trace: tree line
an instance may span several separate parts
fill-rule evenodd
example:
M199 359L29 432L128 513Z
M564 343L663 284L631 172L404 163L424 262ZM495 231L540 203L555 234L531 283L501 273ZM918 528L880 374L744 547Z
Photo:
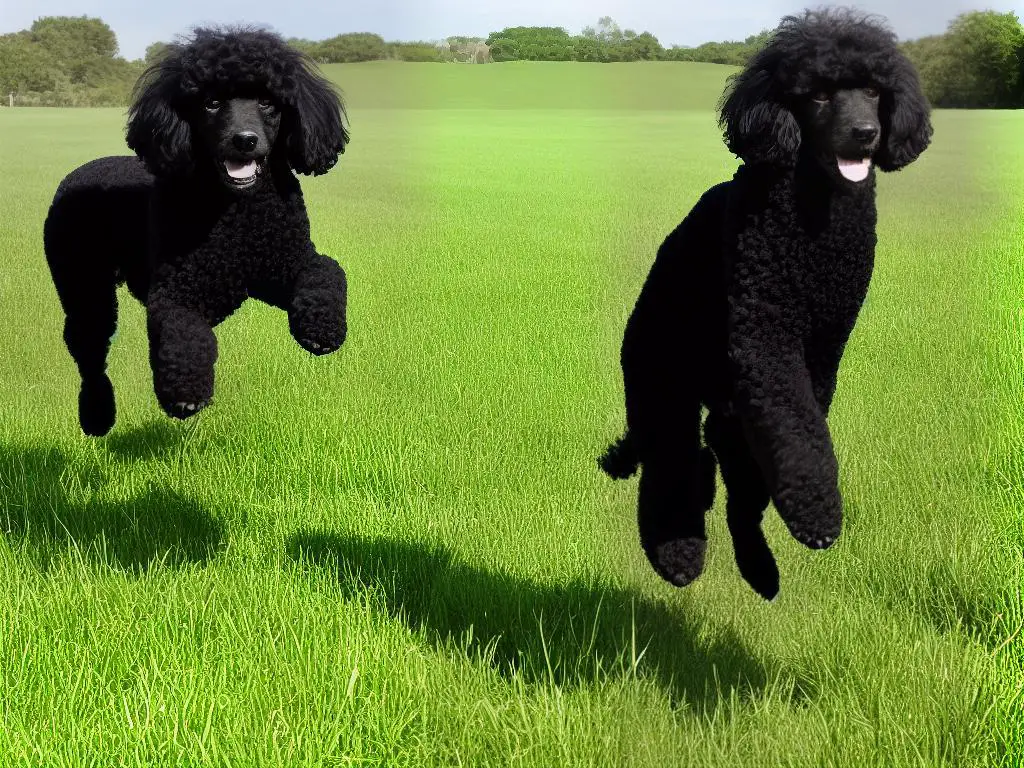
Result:
M493 61L530 60L553 61L620 62L665 60L705 62L738 65L744 64L749 56L765 42L771 32L765 31L742 42L708 43L692 48L677 46L664 48L653 33L623 29L610 17L602 17L595 26L587 26L577 35L571 35L563 27L510 27L490 35L486 40Z
M378 35L370 33L346 33L321 41L314 41L292 38L287 41L293 46L307 53L319 63L348 63L378 60L394 60L416 62L443 62L488 63L491 59L484 38L476 37L453 36L438 42L388 42Z
M918 69L926 95L934 106L956 108L1024 108L1024 29L1015 14L990 11L974 11L959 15L949 24L945 33L903 42L900 47ZM752 54L763 46L772 33L766 30L740 41L710 42L694 47L671 46L665 49L652 33L623 30L609 17L603 17L596 27L588 27L575 37L561 27L511 27L490 35L486 40L493 61L525 60L614 62L619 61L691 61L743 66Z
M653 34L621 28L608 16L574 36L562 27L517 26L491 33L488 37L453 36L438 42L390 42L373 33L346 33L323 40L289 39L290 43L321 63L345 63L391 59L400 61L483 63L521 60L601 62L690 61L742 66L772 33L769 29L740 41L709 42L695 47L663 46ZM0 103L6 104L11 93L19 105L90 106L125 106L134 82L146 66L159 59L167 43L152 43L142 60L129 61L119 56L115 32L99 18L81 17L38 18L28 30L0 35ZM956 16L943 34L902 42L901 47L918 68L927 97L935 107L1024 108L1024 28L1013 12L975 11Z

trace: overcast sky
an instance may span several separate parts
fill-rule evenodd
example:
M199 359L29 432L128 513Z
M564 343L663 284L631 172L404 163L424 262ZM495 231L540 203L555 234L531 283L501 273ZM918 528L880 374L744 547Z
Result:
M809 0L618 0L404 0L328 1L318 0L177 0L149 3L144 0L3 0L0 4L0 34L25 29L38 17L60 15L100 17L115 30L123 57L140 59L149 43L171 39L199 23L248 22L268 26L288 37L322 39L345 32L375 32L390 40L432 40L454 35L484 36L507 26L563 26L573 35L607 14L624 29L652 32L663 45L695 45L711 40L740 39L775 25L780 17L809 5L832 4ZM846 3L887 16L898 35L905 39L943 32L950 19L964 11L978 9L1013 11L1024 18L1024 0L855 0Z

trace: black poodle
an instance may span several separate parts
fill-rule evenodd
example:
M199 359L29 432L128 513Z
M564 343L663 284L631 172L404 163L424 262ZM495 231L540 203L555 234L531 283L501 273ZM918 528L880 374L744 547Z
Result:
M157 399L168 415L186 419L212 401L217 343L212 329L251 296L287 311L292 335L303 348L318 356L338 349L346 337L346 277L340 265L314 248L300 184L292 172L319 175L334 167L348 140L342 99L310 60L272 33L256 28L197 29L189 40L175 45L140 78L129 113L126 144L139 155L100 158L75 170L61 182L44 225L46 258L66 317L64 339L80 373L79 419L86 435L106 435L115 421L114 392L105 371L107 353L117 325L116 287L122 283L146 306L151 365Z
M662 244L626 328L621 353L627 417L626 435L606 452L600 464L611 477L627 478L642 464L637 500L641 543L656 572L671 583L683 587L701 574L706 544L705 517L714 500L716 458L727 490L727 520L740 573L757 592L769 599L778 594L779 571L760 527L770 499L795 539L814 549L829 547L840 534L842 513L837 464L826 420L835 389L838 365L870 283L876 241L875 168L894 172L915 160L931 142L929 109L913 67L897 47L895 36L878 21L848 9L832 8L786 17L763 49L731 81L719 110L726 145L743 161L732 180L712 187ZM708 410L701 444L702 405Z

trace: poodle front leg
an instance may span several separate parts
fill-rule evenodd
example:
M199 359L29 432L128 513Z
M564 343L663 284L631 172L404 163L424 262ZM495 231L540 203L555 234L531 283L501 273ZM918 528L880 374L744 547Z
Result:
M853 321L843 324L838 324L823 329L812 335L805 352L806 362L815 396L823 413L827 417L835 394L839 365L845 350L845 346L853 326Z
M801 354L793 348L777 343L747 348L732 354L739 371L735 405L746 441L760 468L767 487L781 517L794 537L806 546L817 549L829 547L841 533L842 505L838 484L838 465L825 417L815 395L814 388Z
M347 303L347 284L345 272L337 262L321 254L313 254L303 269L297 274L291 294L286 304L291 335L302 348L315 355L324 355L335 351L341 347L347 335L346 307Z
M184 419L197 413L212 401L214 382L214 365L217 358L217 342L211 326L198 312L154 291L150 295L147 307L151 365L153 373L155 394L163 410L173 418Z

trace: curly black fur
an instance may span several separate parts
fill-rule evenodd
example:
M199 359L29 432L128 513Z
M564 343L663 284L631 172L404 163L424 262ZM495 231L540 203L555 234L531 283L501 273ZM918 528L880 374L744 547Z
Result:
M107 157L89 162L69 174L59 186L43 229L47 261L66 316L64 338L82 378L79 406L80 424L87 435L106 435L115 421L114 391L105 371L108 348L117 323L116 287L123 283L146 306L152 371L157 399L168 414L183 419L203 409L212 399L217 345L212 329L251 296L288 311L291 334L302 347L317 355L339 349L346 336L347 277L339 264L315 251L300 185L293 173L320 175L334 166L349 140L342 99L311 62L276 35L256 28L196 29L191 38L175 45L139 79L129 112L126 140L139 157Z
M811 548L829 547L839 536L842 516L837 464L826 419L835 390L838 365L869 286L876 240L874 166L890 172L911 163L931 142L930 112L913 67L899 51L893 34L875 19L834 7L784 19L764 49L732 80L719 109L725 143L743 162L733 178L708 190L660 248L625 330L622 352L628 431L601 461L612 477L626 477L640 464L638 514L641 542L655 570L668 581L683 586L701 574L706 543L704 517L714 497L715 458L720 466L727 493L727 519L740 572L754 589L769 599L779 591L779 573L760 526L770 499L794 537ZM702 405L707 414L701 441Z

